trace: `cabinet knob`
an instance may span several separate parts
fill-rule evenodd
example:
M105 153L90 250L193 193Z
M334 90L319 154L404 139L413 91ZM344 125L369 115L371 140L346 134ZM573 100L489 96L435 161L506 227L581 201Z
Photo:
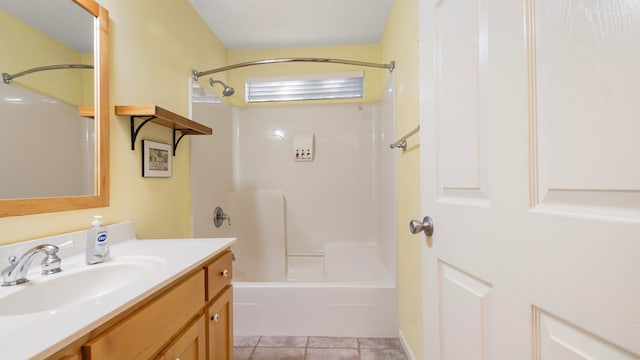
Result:
M212 320L215 322L217 322L221 319L220 318L219 314L216 314L212 316L211 319Z
M226 269L225 269L221 272L221 276L226 277L230 276L229 275L229 271Z

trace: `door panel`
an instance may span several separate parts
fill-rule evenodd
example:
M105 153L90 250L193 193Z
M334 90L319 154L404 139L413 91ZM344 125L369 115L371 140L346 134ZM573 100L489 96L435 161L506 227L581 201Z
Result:
M640 260L640 140L640 40L640 7L636 1L616 0L424 0L420 2L420 62L421 188L423 213L415 217L432 216L435 234L423 240L425 359L559 359L640 359Z
M466 359L470 360L487 358L490 346L489 339L486 335L489 331L489 326L491 302L491 286L484 282L441 261L439 265L440 281L440 310L442 321L441 330L443 359ZM460 342L466 346L459 346Z
M640 67L631 64L640 61L640 48L639 44L640 24L637 18L637 3L626 1L596 0L581 2L537 0L530 7L531 28L530 71L533 75L531 83L531 113L533 144L532 151L537 159L533 164L532 172L536 177L534 184L534 205L541 204L543 209L554 208L564 212L579 212L589 214L638 218L640 199L640 163L636 160L640 149L639 95Z
M435 19L437 30L436 97L438 144L438 183L441 200L446 201L462 201L468 203L484 204L481 200L486 197L486 175L484 163L486 154L483 135L486 122L481 94L482 79L486 79L486 52L478 40L482 21L478 0L443 0L437 3L435 10Z
M602 359L630 360L639 358L631 354L576 327L538 309L534 309L536 329L535 333L537 337L534 344L537 354L537 359L544 360L550 359L577 360Z

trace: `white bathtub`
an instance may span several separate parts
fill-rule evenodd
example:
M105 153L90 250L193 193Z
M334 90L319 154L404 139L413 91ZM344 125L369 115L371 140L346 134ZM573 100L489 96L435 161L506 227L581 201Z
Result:
M365 337L397 337L397 295L395 283L384 269L380 260L380 247L370 246L342 246L329 248L322 256L304 256L299 254L287 257L287 278L291 281L241 281L245 272L239 271L234 282L234 334L244 336L266 335L270 336L285 335ZM312 279L316 281L294 281L301 278Z
M264 335L268 336L283 335L366 337L397 337L397 304L395 284L388 280L382 279L372 282L234 282L234 334L242 336Z

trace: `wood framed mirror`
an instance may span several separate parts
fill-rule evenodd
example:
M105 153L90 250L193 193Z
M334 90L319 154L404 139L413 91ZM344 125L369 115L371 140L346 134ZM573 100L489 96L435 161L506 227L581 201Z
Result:
M109 206L109 61L109 22L108 11L93 0L65 0L86 13L93 29L93 68L93 95L88 90L85 95L90 98L90 106L77 106L77 115L90 119L92 131L85 136L92 138L90 147L84 156L89 158L90 174L86 191L79 191L77 195L59 195L46 193L34 196L16 196L8 195L0 197L0 217L5 217L84 209ZM5 154L5 157L20 157L27 165L37 167L40 162L55 162L55 171L66 172L65 166L61 159L51 158L46 152L39 155L25 158L25 154ZM32 125L27 131L16 132L13 136L20 142L36 142L34 135L45 130ZM22 179L44 186L48 180L46 175ZM52 146L65 144L65 140L49 136L53 138ZM55 17L65 18L63 14L55 13ZM24 39L17 35L18 41L27 41L26 36ZM31 6L35 9L38 5L37 1ZM0 121L17 121L11 118ZM13 56L5 52L5 56ZM0 13L4 10L0 7Z

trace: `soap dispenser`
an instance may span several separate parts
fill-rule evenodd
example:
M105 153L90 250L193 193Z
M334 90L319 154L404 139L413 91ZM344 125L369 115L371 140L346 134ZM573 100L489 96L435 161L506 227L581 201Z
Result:
M108 240L108 233L106 228L102 224L102 216L95 215L92 223L87 235L86 258L86 263L90 265L104 262L109 259L110 252Z

